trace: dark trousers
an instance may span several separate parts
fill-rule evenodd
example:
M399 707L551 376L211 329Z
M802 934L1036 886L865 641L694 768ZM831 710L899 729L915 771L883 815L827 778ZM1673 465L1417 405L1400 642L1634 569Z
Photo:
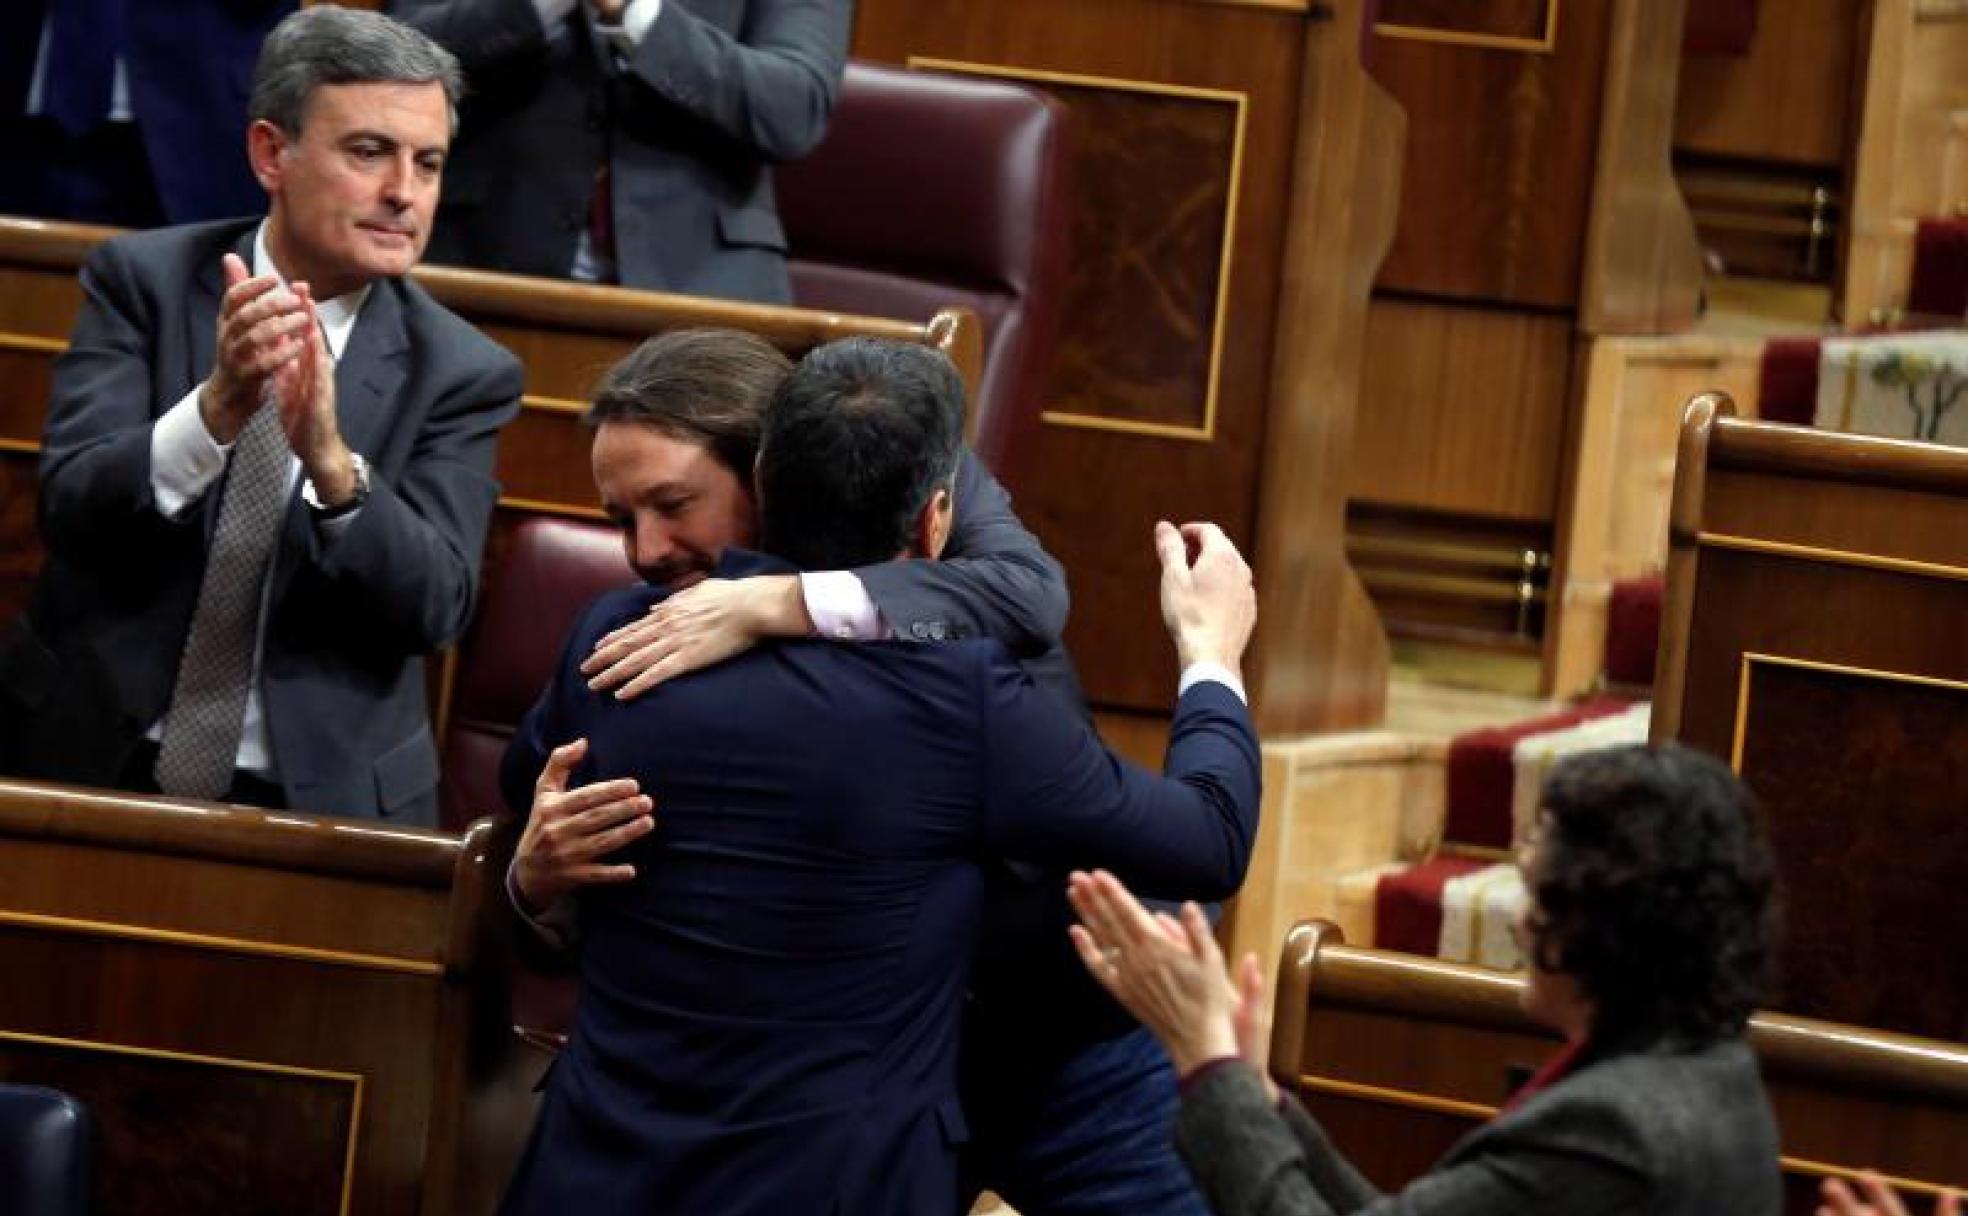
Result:
M165 217L141 135L133 122L104 122L82 137L72 137L51 120L37 115L0 119L0 188L0 213L135 228L149 228L165 224Z

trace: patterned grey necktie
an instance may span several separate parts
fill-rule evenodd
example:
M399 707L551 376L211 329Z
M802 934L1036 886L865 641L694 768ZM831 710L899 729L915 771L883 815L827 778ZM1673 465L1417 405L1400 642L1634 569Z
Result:
M291 450L279 422L279 411L269 396L236 440L189 634L164 722L155 774L160 790L173 796L219 799L231 785L243 729L243 714L252 677L266 571L287 505Z

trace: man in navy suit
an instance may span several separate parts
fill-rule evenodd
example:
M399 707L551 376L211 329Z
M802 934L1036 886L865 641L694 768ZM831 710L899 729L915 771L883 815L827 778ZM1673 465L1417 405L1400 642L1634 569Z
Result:
M579 778L633 777L660 807L655 828L621 852L635 879L588 889L580 906L582 1004L570 1045L555 1066L532 1142L508 1197L508 1211L930 1212L957 1210L956 1152L966 1135L956 1095L956 1034L987 858L1013 856L1052 866L1104 864L1165 895L1222 898L1240 883L1257 823L1259 756L1235 672L1255 613L1247 566L1213 526L1159 527L1164 613L1186 668L1164 779L1114 759L1075 713L1034 688L998 642L771 643L627 701L590 691L580 666L603 635L644 615L666 592L649 586L603 596L577 626L556 679L522 726L504 766L508 800L525 807L544 764L582 754ZM945 359L913 345L852 340L816 350L781 389L768 416L759 461L760 543L796 568L842 568L907 553L935 556L947 535L961 424L961 387ZM733 576L788 566L732 550L718 572Z
M228 218L258 211L265 203L238 135L246 126L253 68L264 40L275 24L298 7L296 0L10 0L0 7L0 152L9 171L0 177L0 211L136 227Z

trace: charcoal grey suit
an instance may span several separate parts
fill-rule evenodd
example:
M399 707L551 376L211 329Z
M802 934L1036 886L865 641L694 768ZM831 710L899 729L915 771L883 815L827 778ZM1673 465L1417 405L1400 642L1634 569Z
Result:
M1219 1216L1323 1216L1335 1212L1379 1216L1776 1216L1781 1205L1776 1128L1752 1052L1738 1040L1691 1052L1657 1050L1620 1055L1586 1066L1496 1117L1467 1136L1431 1171L1395 1195L1383 1195L1361 1176L1295 1099L1286 1096L1282 1108L1270 1104L1256 1075L1241 1064L1218 1067L1198 1078L1184 1098L1177 1122L1176 1145Z
M435 823L437 758L425 704L423 655L458 637L471 617L483 542L498 489L492 475L496 432L517 410L522 375L516 359L405 279L374 282L336 368L337 413L344 439L372 468L370 495L339 537L326 537L293 491L277 542L265 615L260 687L273 754L289 807L427 825ZM54 376L41 463L40 525L47 553L28 616L0 644L0 761L12 774L116 785L145 731L165 712L194 608L221 492L216 487L173 519L158 512L151 480L153 422L207 376L214 365L215 321L224 288L220 259L230 250L250 262L256 219L157 230L116 238L99 247L82 267L83 309Z
M385 9L460 56L470 87L428 258L492 269L556 277L568 274L588 215L597 166L608 163L619 282L638 288L779 303L791 301L769 164L804 156L824 135L840 85L852 19L852 0L665 0L659 16L627 59L602 43L583 8L546 31L532 0L392 0Z

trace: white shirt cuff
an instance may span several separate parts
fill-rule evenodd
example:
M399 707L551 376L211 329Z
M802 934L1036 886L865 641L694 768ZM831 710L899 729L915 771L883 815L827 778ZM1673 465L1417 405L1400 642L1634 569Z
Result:
M632 55L660 14L662 0L631 0L622 12L619 24L610 24L597 17L596 29L607 38L616 52L626 57Z
M578 0L532 0L541 23L543 31L550 34L574 11L578 4Z
M151 481L156 509L167 518L175 518L191 503L199 499L219 479L226 467L230 446L217 444L205 426L198 404L202 385L192 389L153 424L151 436Z
M1239 701L1248 705L1248 698L1240 675L1232 669L1211 661L1199 661L1189 665L1182 671L1178 685L1178 698L1200 682L1212 681L1226 685Z
M877 640L887 636L887 625L859 577L848 571L800 573L802 597L817 636L838 640Z
M506 877L506 889L509 901L519 917L540 940L555 949L567 949L573 938L573 911L570 899L559 900L537 916L528 911L518 892L515 877L515 865L509 865Z

